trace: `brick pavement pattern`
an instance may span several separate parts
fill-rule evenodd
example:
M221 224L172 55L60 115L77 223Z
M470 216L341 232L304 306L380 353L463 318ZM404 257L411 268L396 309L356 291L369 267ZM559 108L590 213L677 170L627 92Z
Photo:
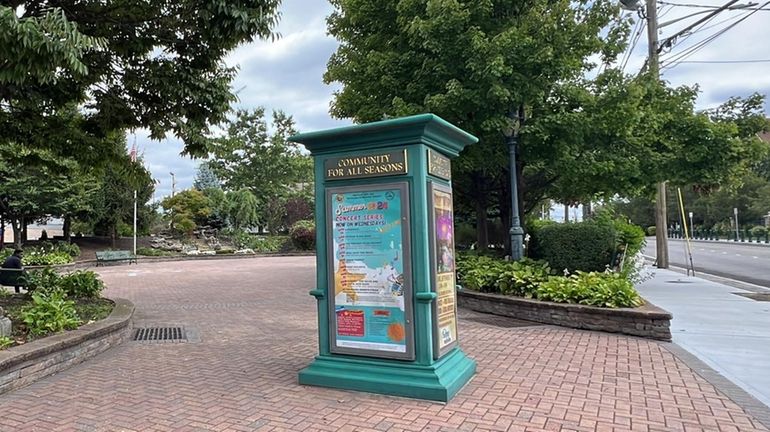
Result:
M112 267L99 270L109 287L106 295L127 298L136 303L135 325L181 325L199 330L200 342L145 344L130 341L78 366L0 397L0 431L349 431L749 431L768 430L666 350L662 343L635 338L545 326L527 327L495 325L495 321L464 312L461 321L461 345L478 363L478 375L450 403L445 404L297 385L297 373L317 353L315 300L306 293L314 286L314 259L305 256L240 260L171 262Z

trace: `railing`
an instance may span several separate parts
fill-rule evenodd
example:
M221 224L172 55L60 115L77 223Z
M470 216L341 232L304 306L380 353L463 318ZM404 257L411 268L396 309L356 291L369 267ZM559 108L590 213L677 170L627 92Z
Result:
M736 238L736 230L719 230L696 228L689 232L691 238L695 240L730 241L748 243L759 243L770 244L770 230L766 230L763 235L752 235L751 230L747 229L742 230ZM685 237L682 229L673 228L669 228L668 233L669 238L681 239Z

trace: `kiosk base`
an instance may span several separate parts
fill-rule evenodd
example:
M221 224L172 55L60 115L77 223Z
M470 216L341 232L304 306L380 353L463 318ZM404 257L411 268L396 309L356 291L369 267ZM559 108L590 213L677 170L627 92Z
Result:
M447 402L469 381L476 371L476 363L465 355L459 348L455 348L433 364L426 366L394 360L385 360L370 358L334 355L318 355L310 365L299 372L299 384L376 393L420 399Z

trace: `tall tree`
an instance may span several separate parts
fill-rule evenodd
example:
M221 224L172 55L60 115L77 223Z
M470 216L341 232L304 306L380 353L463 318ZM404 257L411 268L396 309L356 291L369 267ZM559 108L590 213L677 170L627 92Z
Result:
M475 209L480 246L484 246L487 215L493 212L508 226L510 219L510 175L518 179L521 218L546 198L576 203L598 196L611 196L617 193L636 193L662 179L685 183L698 176L716 182L745 158L749 149L737 139L734 125L713 123L706 115L693 113L695 90L686 87L670 89L644 75L634 79L610 68L597 73L598 63L610 64L625 47L629 31L628 21L620 18L616 0L530 0L526 1L418 0L384 3L373 0L332 0L336 10L328 20L329 32L340 40L340 47L329 61L325 81L343 83L333 102L331 114L362 122L431 111L479 137L481 142L465 150L454 166L457 201ZM515 133L518 139L516 171L509 173L507 139Z
M193 183L193 187L197 190L204 191L207 189L221 189L221 182L211 168L209 161L204 161L198 165L196 176Z
M299 185L313 182L312 166L309 156L303 154L297 145L288 141L288 138L296 133L293 119L282 112L274 112L271 125L264 119L264 108L258 108L252 111L237 110L235 117L227 122L227 136L216 139L210 148L211 156L208 163L212 170L222 181L225 189L232 191L247 189L257 198L258 212L263 210L268 202L282 197Z
M259 38L270 38L279 16L277 10L280 0L159 0L148 2L63 0L59 1L1 0L0 5L0 142L14 141L39 146L48 146L45 136L58 132L55 115L59 107L75 102L86 107L83 131L91 135L102 136L111 131L144 127L149 129L153 138L160 139L169 131L184 140L188 153L205 154L209 125L223 120L234 98L229 87L236 70L223 64L225 55L240 44Z

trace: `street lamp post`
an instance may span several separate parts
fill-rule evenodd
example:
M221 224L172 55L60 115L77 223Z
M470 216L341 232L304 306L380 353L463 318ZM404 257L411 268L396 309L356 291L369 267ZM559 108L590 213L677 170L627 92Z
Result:
M693 214L693 212L692 211L689 212L690 225L690 229L691 237L694 233Z
M735 229L736 235L735 242L739 241L739 231L738 212L738 208L734 208Z
M520 106L517 110L512 110L508 117L515 123L510 134L507 138L507 143L509 150L511 198L511 225L509 230L511 247L511 260L518 261L522 259L524 255L524 241L523 243L524 232L521 226L521 221L519 215L517 167L516 157L518 141L519 129L523 125L524 117L523 107Z

